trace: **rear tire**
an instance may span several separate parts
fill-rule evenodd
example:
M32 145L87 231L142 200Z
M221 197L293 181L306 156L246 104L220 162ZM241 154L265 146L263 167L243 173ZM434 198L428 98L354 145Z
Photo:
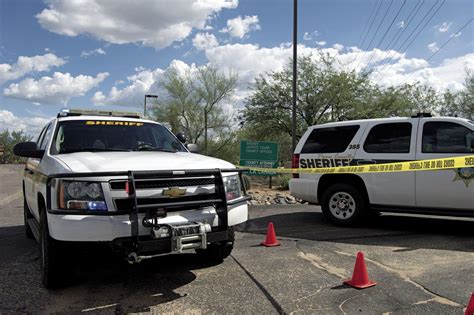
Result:
M325 216L331 223L342 226L348 226L353 225L361 220L367 214L367 200L361 191L352 185L340 183L341 184L335 184L327 188L322 197L321 203L322 211Z
M25 196L24 199L24 226L25 234L28 239L34 239L34 235L28 223L28 219L33 218L29 208Z
M233 227L229 227L228 232L228 240L221 242L209 244L206 249L197 249L196 252L199 257L205 261L210 262L221 262L230 255L233 249L235 234Z
M49 232L47 220L46 209L40 209L40 235L41 257L41 277L44 288L50 289L58 287L60 284L62 266L59 260L60 256L59 244L57 241L50 237Z

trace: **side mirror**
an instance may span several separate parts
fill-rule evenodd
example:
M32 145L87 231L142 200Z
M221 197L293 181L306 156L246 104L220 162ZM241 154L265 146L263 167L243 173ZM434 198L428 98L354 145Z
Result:
M187 138L184 133L178 133L176 136L180 142L185 143L186 143L187 139Z
M199 148L197 144L189 144L185 146L187 147L187 149L192 153L199 153Z
M37 148L37 144L34 142L29 142L31 141L27 142L23 142L16 144L13 148L13 153L17 156L31 158L42 158L45 152L45 150L40 150Z

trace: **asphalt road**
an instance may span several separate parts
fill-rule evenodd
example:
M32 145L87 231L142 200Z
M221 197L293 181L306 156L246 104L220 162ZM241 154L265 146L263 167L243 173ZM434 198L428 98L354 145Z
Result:
M238 228L236 246L231 256L220 264L210 265L198 260L193 253L151 260L139 265L129 266L102 248L93 248L80 254L80 270L72 269L70 280L64 288L48 291L41 287L39 271L39 245L23 236L20 167L1 165L0 173L0 313L97 313L112 314L148 312L153 313L253 313L384 314L461 314L474 288L474 222L470 221L383 216L359 228L341 228L330 225L325 221L317 206L277 206L255 207L251 209L251 220ZM357 251L364 251L370 278L378 283L370 289L358 290L342 285L343 280L351 276ZM274 223L281 246L272 248L257 246L263 240L266 226L270 220Z

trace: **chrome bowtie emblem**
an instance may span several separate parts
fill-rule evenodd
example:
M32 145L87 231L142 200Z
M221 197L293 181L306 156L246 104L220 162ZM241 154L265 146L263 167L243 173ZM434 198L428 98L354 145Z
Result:
M185 195L186 193L186 189L181 189L177 187L171 187L173 188L164 189L162 193L163 196L167 196L173 198Z

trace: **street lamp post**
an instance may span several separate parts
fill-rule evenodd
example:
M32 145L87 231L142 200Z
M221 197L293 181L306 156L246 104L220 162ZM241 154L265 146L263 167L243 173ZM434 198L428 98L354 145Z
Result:
M155 95L146 94L144 97L144 117L146 117L147 110L146 101L147 103L147 98L159 98L157 97L159 96Z
M292 148L294 153L296 146L296 117L297 95L297 0L293 0L293 70L292 93L292 133Z

